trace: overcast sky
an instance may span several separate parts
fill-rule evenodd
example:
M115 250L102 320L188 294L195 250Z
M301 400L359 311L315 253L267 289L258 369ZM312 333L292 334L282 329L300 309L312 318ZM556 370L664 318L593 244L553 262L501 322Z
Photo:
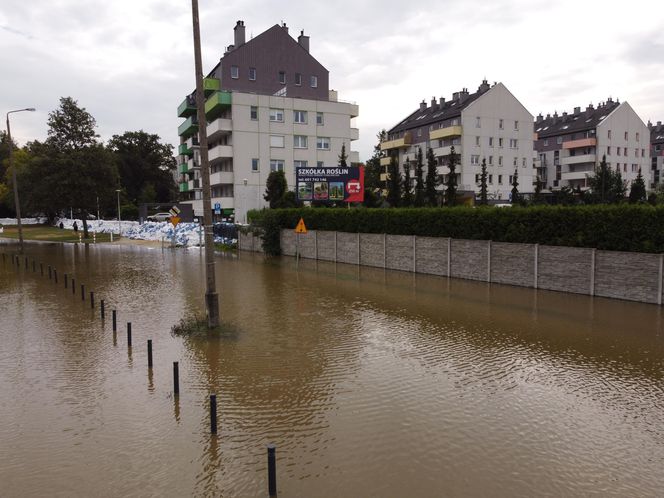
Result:
M234 22L244 19L248 39L284 20L295 38L302 28L311 38L311 52L330 72L330 87L339 91L339 99L359 103L360 113L354 125L360 129L360 140L352 145L364 162L370 155L379 129L391 127L416 108L422 99L446 97L466 86L472 92L483 79L503 82L533 115L595 104L610 97L628 101L645 122L664 120L664 11L661 0L561 0L421 1L411 5L403 0L314 2L250 0L200 1L204 72L210 70L233 40ZM60 96L72 96L96 118L100 135L105 140L124 131L141 129L160 135L165 142L178 143L176 107L194 87L191 5L187 0L115 0L101 3L88 0L2 0L0 7L0 112L34 105L39 112L12 115L12 132L19 143L47 137L47 114L58 107Z

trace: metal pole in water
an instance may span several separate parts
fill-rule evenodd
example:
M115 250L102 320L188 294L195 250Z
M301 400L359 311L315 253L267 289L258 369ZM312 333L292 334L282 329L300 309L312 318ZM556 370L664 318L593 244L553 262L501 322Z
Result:
M132 345L132 327L131 322L127 322L127 343L128 347L131 347Z
M100 315L101 319L104 319L105 317L105 303L103 299L100 302Z
M52 278L52 269L50 265L48 265L48 277L50 281Z
M153 368L153 364L152 345L152 340L150 339L151 340L147 340L147 346L148 364L148 368Z
M276 448L274 444L270 444L267 446L268 466L268 488L270 497L277 496L276 475Z
M91 308L94 309L94 292L92 291L90 291L90 298Z
M216 395L211 393L210 398L210 418L211 434L217 434L217 410Z
M27 271L28 267L28 258L26 255L25 260L25 268Z
M68 276L65 272L64 277L64 288L67 289L68 287Z
M179 394L179 366L178 362L174 362L173 365L173 370L174 390L174 394L177 395Z
M32 268L34 274L36 271L36 263L34 259L32 262Z
M43 267L43 263L40 263L40 271L42 277L44 274Z
M114 333L117 329L117 322L116 311L114 308L112 311L112 329Z
M85 299L85 288L84 284L81 284L80 288L81 290L81 300L84 301Z
M75 279L73 277L71 281L72 294L75 295L76 289L75 283Z
M57 269L54 268L54 283L58 284L58 280Z

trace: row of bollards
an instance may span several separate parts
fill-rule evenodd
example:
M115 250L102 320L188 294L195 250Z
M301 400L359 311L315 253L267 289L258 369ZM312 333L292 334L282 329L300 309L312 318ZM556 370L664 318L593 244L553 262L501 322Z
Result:
M276 469L276 446L270 443L267 447L268 479L268 492L270 497L277 496ZM217 394L210 394L209 399L210 421L210 432L213 436L218 434L217 411ZM179 371L179 362L175 361L173 365L173 395L179 397L180 392ZM153 346L152 339L147 339L147 358L148 368L151 372L153 366ZM76 282L74 277L63 273L64 288L67 289L71 281L72 294L76 295ZM54 279L54 283L58 283L58 276L57 269L48 264L47 268L49 281ZM127 346L131 351L132 345L132 323L127 321ZM115 334L117 330L117 310L112 308L112 330ZM105 302L102 298L100 302L100 319L105 320ZM19 256L11 255L12 263L20 270L21 262ZM89 291L90 308L95 310L95 297L93 291ZM80 284L81 301L85 301L85 284ZM29 259L26 255L24 262L25 270L29 269ZM40 275L44 277L44 265L40 261ZM36 273L36 263L33 259L32 264L33 273ZM2 253L3 264L6 260L6 254Z

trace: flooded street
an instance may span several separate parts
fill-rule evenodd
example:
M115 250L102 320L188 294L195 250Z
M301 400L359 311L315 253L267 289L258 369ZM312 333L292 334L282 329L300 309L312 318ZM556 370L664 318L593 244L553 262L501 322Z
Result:
M279 497L588 496L656 496L664 489L664 347L661 310L659 306L312 261L287 258L264 261L259 254L218 255L216 269L225 334L215 339L173 337L169 330L185 313L203 313L203 256L199 249L171 251L139 246L27 244L27 256L38 261L36 270L11 267L9 245L0 245L7 256L0 273L0 497L51 496L203 496L250 497L267 496L266 444L276 444ZM106 304L106 321L80 297L80 283ZM217 393L219 435L209 435L208 394ZM179 361L180 396L173 397L172 362ZM154 369L147 369L146 340L154 341ZM64 287L64 272L76 279L76 294ZM118 309L118 333L112 334L111 309ZM58 269L58 283L48 279L47 264ZM133 347L127 347L126 322L132 322Z

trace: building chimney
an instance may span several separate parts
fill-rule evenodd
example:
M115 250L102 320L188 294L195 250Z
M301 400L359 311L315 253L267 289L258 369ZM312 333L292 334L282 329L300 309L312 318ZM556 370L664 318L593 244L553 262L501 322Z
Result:
M423 111L427 109L427 105L425 100L423 100L420 104L420 111Z
M437 99L434 97L432 97L431 102L431 108L435 108L437 105Z
M304 35L303 29L298 37L298 42L308 53L309 51L309 36Z
M579 114L581 112L581 108L579 107L575 107L574 110L574 114Z
M239 47L245 43L245 28L243 20L238 20L234 29L234 43L235 47Z
M439 101L439 105L441 109L443 107L445 103L445 99L444 97L440 97Z
M657 125L659 128L662 124L662 121L657 121Z
M592 103L588 105L586 109L586 114L590 114L594 109L594 107Z
M282 22L282 30L283 28L288 35L288 28L285 22Z
M540 114L538 114L536 118L536 122L538 123L542 121L543 121L543 116L540 112Z
M482 93L490 89L490 87L486 79L483 79L483 80L481 84L478 88L478 92Z

